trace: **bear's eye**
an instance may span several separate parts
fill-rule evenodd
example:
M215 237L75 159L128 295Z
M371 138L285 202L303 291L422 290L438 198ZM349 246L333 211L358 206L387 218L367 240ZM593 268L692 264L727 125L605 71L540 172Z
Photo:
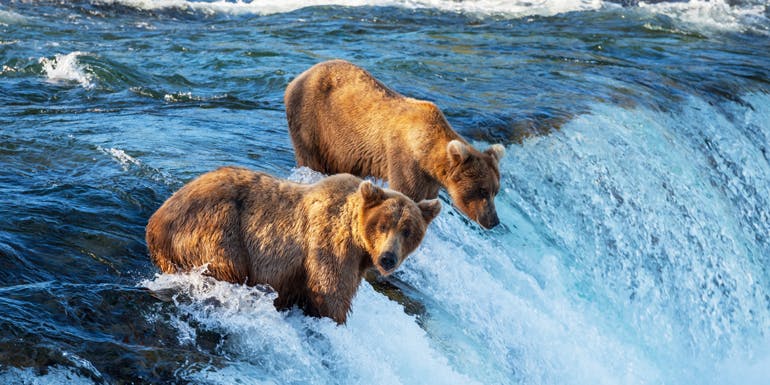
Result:
M385 223L381 223L379 226L379 230L384 233L387 232L388 228L387 224Z
M409 238L411 234L411 231L407 228L406 228L402 230L402 236L405 238Z

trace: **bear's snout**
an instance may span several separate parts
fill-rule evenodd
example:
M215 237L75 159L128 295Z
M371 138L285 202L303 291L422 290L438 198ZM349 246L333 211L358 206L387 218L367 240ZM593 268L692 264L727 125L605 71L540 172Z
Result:
M485 219L482 224L486 229L490 229L496 227L499 223L499 219L496 213L493 213L491 217L492 218Z
M486 229L491 229L499 224L499 218L497 214L496 209L492 205L491 209L487 209L485 213L479 219L479 224Z
M392 252L389 251L382 254L379 259L379 264L384 272L389 272L396 267L398 261L398 257Z

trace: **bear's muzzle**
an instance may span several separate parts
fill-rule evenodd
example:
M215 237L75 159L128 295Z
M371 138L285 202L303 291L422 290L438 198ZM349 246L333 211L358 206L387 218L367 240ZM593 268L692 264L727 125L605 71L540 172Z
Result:
M398 258L395 253L389 251L382 254L378 260L378 263L382 271L389 274L393 270L395 269L398 263Z

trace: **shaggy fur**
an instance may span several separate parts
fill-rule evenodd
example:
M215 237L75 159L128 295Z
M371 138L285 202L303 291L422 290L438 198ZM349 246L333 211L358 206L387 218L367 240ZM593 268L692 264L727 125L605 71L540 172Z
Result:
M298 304L308 315L329 317L344 324L353 297L366 270L374 266L384 275L390 274L421 242L428 224L440 211L440 203L436 200L423 201L418 204L399 192L381 188L348 174L333 175L311 185L298 184L242 168L226 167L203 175L184 186L165 202L151 217L146 229L146 240L153 261L166 273L184 271L207 264L209 273L215 278L235 283L268 284L279 293L275 306L281 310Z
M363 69L340 59L317 64L297 77L288 85L284 99L290 132L298 166L306 166L327 174L350 173L360 176L374 176L388 181L391 188L400 191L416 201L437 197L439 187L444 186L459 209L484 227L491 228L499 223L493 200L499 189L499 176L498 163L504 153L503 145L494 145L482 152L475 149L453 130L440 110L433 103L405 97L388 88Z

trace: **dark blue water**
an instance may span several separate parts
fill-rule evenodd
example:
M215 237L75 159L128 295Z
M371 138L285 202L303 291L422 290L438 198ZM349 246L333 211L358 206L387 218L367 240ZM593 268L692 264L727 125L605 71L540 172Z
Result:
M91 0L0 2L0 383L393 384L440 383L527 384L770 384L770 7L766 1L615 2L587 1L502 2L480 1L282 2ZM404 95L435 101L458 132L480 145L506 144L498 208L503 226L483 232L446 204L422 245L396 274L395 291L363 282L346 326L273 309L270 292L212 281L199 273L160 276L147 255L143 231L148 218L171 193L199 174L225 164L243 166L303 181L320 177L306 169L296 170L282 102L285 85L311 65L334 57L353 61Z

